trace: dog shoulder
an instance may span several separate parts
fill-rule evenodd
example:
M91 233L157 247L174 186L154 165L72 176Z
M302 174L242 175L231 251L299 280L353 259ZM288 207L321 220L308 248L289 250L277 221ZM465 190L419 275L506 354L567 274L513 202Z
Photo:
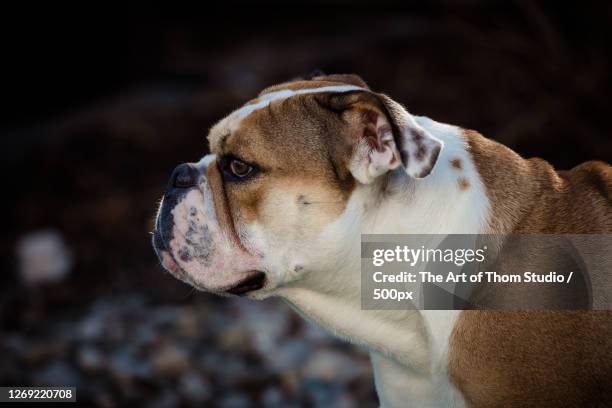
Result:
M529 159L532 170L532 177L538 179L537 195L530 199L535 205L518 232L577 234L612 233L612 167L606 163L593 161L583 163L568 171L557 171L548 163L540 159Z
M501 233L612 233L612 167L604 162L596 161L586 162L568 171L558 171L548 162L539 158L525 159L506 146L486 138L473 130L464 130L464 136L469 146L472 157L485 186L492 208L491 231Z
M570 179L577 185L584 186L588 189L588 194L598 195L608 203L608 205L612 205L612 166L602 161L589 161L579 165L568 171L560 171L559 176Z

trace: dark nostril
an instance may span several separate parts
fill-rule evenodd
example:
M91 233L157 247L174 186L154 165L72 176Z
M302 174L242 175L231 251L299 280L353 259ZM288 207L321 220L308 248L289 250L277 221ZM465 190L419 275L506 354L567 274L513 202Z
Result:
M198 181L199 173L196 167L191 164L187 163L183 163L176 167L172 174L171 179L171 183L173 187L178 188L187 188L192 187L196 185Z

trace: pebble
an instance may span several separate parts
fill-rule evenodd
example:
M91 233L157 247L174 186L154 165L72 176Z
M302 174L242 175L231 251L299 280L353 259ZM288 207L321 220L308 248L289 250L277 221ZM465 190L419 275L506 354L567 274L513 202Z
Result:
M265 356L267 361L274 370L280 373L296 370L303 365L310 355L312 351L311 346L305 341L301 339L291 339L280 344L274 353L268 354Z
M200 402L208 399L212 397L211 386L206 382L205 382L200 374L194 371L189 371L182 375L180 379L180 392L190 400L197 402Z
M149 378L153 375L150 360L139 358L133 349L127 345L114 352L110 358L108 363L111 374L121 382L130 382L135 379L144 379Z
M339 388L327 382L319 380L307 379L303 385L303 389L311 406L324 408L325 407L332 407L340 392Z
M97 371L101 369L105 366L106 360L105 356L97 349L91 346L82 346L78 351L77 356L77 360L79 364L84 370L89 371Z
M303 370L304 377L308 379L319 380L330 382L336 382L340 384L345 384L367 373L368 370L366 365L354 359L343 353L332 350L323 349L315 352L309 359Z
M121 406L127 401L161 407L210 404L217 406L238 408L254 406L275 407L328 406L352 407L357 406L346 389L347 384L367 390L374 386L362 353L351 347L342 348L324 332L314 326L309 329L284 303L237 300L199 302L192 306L165 304L152 304L141 292L103 297L92 302L80 315L50 320L47 329L42 325L36 333L20 332L0 333L0 350L5 351L0 367L0 383L80 384L81 395L100 406Z
M93 313L85 318L78 326L78 335L84 340L93 340L101 338L103 334L105 325L103 320L103 316L97 313Z
M77 387L80 386L82 379L78 372L66 362L62 361L57 361L45 366L41 369L36 371L33 375L33 381L32 386L73 386Z
M24 361L28 364L37 364L52 359L62 358L69 346L67 343L56 341L35 341L27 346L23 352L22 356Z
M40 230L28 234L21 237L17 244L16 250L19 263L18 272L23 283L29 286L35 286L48 283L56 283L65 279L73 265L73 257L70 250L65 243L61 234L55 230Z
M161 350L155 352L152 358L153 369L158 374L168 376L175 376L179 375L189 367L189 358L185 351L182 350L177 347L168 345L163 347Z
M220 402L219 406L222 408L248 408L252 406L252 405L248 396L238 391L239 392L232 393L224 397Z
M160 396L155 399L152 403L147 405L151 408L173 408L178 406L180 401L178 396L173 392L168 390L164 390Z
M282 391L276 387L269 387L262 393L261 400L261 404L266 408L278 408L283 407L283 400L284 400Z

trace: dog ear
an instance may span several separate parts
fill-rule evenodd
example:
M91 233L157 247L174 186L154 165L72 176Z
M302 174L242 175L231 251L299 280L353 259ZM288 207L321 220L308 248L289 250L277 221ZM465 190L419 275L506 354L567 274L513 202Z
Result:
M398 148L403 166L408 174L414 178L423 178L429 175L433 169L437 161L440 152L444 146L443 142L428 132L417 123L412 115L407 112L404 107L387 96L382 94L378 94L386 109L388 115L394 128L394 139Z
M349 169L355 178L363 183L370 183L379 176L401 165L409 176L416 178L423 178L429 175L434 167L444 143L432 135L416 123L414 119L401 105L385 95L375 93L368 91L353 91L344 93L331 93L318 98L319 103L340 115L350 128L346 137L353 147L353 155L349 164Z

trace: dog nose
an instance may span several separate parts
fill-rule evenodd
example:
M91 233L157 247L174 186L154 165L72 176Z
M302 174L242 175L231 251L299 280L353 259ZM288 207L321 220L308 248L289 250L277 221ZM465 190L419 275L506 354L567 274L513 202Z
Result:
M188 188L196 186L198 181L199 175L199 171L193 164L189 163L184 163L177 166L173 172L171 176L170 184L176 188Z

